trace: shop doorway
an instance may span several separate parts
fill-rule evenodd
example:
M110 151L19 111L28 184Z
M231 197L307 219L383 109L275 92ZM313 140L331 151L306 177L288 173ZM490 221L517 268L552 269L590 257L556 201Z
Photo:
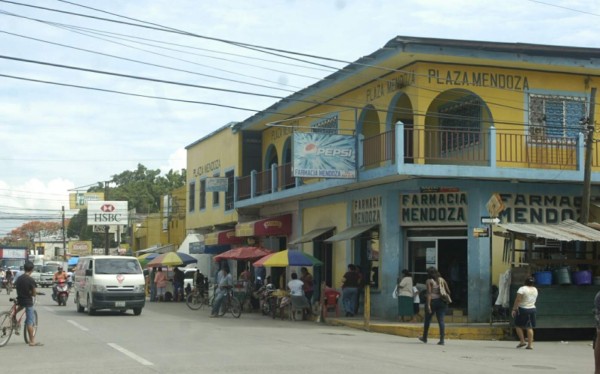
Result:
M313 240L313 248L314 256L324 264L313 268L314 294L313 298L317 300L320 296L321 284L324 280L327 287L333 287L333 266L332 243L326 242L321 238Z
M452 307L466 310L468 305L468 278L467 265L468 258L467 253L468 246L466 229L445 229L441 230L408 230L406 252L408 268L413 274L415 283L420 283L424 284L427 278L427 267L435 266L450 286L453 300Z

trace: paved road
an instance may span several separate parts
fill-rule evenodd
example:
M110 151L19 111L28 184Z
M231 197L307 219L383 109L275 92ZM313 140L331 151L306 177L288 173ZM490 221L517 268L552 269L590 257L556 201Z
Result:
M533 351L517 349L514 341L448 341L446 346L419 343L416 339L367 332L344 327L333 327L312 322L296 322L276 320L256 314L243 314L240 320L229 317L210 319L206 310L191 311L182 303L148 303L141 316L111 314L99 312L95 317L77 313L71 299L66 307L59 307L47 296L41 296L37 307L40 321L38 340L44 343L44 347L28 347L21 336L13 336L7 346L0 348L0 364L3 372L12 373L114 373L194 373L227 374L250 373L264 374L303 373L377 373L503 373L593 373L593 357L590 342L537 342ZM9 306L7 294L0 294L0 309L5 311Z

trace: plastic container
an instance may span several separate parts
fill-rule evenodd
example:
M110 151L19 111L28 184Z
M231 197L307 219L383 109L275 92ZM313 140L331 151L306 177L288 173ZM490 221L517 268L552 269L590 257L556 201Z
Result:
M579 285L591 285L592 283L592 275L591 271L587 270L583 270L585 271L578 271L573 273L573 278L574 284Z
M556 270L555 269L557 279L557 283L560 285L570 285L571 283L571 278L570 274L569 269L565 267L566 268L560 268Z
M552 283L552 272L548 271L539 271L541 272L536 272L534 275L535 281L537 285L551 285Z

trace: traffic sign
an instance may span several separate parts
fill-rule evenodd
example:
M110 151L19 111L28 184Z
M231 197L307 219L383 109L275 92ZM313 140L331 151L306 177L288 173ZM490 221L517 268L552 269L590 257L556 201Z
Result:
M496 217L481 217L481 223L484 224L496 224L500 223L500 219Z

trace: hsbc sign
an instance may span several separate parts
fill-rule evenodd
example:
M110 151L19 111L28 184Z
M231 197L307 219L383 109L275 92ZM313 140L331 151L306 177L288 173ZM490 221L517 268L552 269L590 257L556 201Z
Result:
M128 225L128 201L88 201L88 225Z

